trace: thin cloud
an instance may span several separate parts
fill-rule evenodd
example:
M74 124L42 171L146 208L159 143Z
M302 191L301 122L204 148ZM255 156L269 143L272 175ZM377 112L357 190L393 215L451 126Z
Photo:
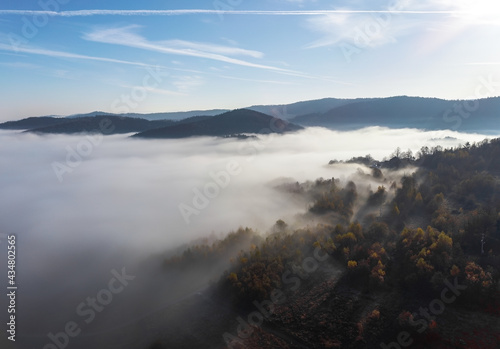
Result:
M218 54L231 55L238 55L249 56L255 58L261 58L264 56L262 52L251 50L243 49L235 47L225 46L213 44L194 42L182 40L170 40L162 42L162 43L169 46L182 48L191 49L198 51L202 51L214 53Z
M97 30L93 32L84 34L83 39L90 41L118 45L162 53L203 58L219 61L236 65L288 73L297 73L292 71L276 67L248 62L243 60L230 57L216 52L225 51L232 54L247 54L256 55L258 51L253 51L231 48L223 46L204 43L203 44L184 41L180 41L152 42L133 32L138 26L131 26L101 30Z
M368 47L375 47L396 42L396 36L406 32L413 26L418 26L417 21L419 20L405 18L404 20L396 18L391 15L386 16L383 20L379 22L372 16L364 14L337 14L319 17L310 17L306 23L306 27L312 31L321 34L320 38L304 46L304 48L308 49L331 46L344 42L352 43L358 38L365 39L362 44ZM377 30L368 36L365 32L368 26L373 26Z
M307 20L306 25L310 30L321 34L320 38L304 46L307 49L332 46L347 43L363 48L373 48L397 42L399 38L416 33L422 33L422 28L442 28L446 26L445 35L435 35L432 41L441 43L463 32L470 25L491 25L491 17L499 13L499 8L490 6L488 11L485 10L489 0L478 0L473 3L469 1L443 2L424 0L420 1L414 0L398 0L390 6L384 9L375 11L340 9L322 16L310 16ZM419 14L433 14L442 16L414 16Z
M40 68L40 66L35 64L20 62L0 62L1 67L2 66L5 66L10 68L23 69L36 69Z
M298 10L294 11L268 10L219 10L197 9L179 9L177 10L88 10L66 11L44 11L22 10L0 10L0 15L44 15L66 17L99 16L163 16L186 15L206 14L215 15L251 15L284 16L312 16L334 14L349 14L362 13L366 14L375 13L390 13L413 14L467 14L467 11L453 10L351 10L347 9L337 10Z
M132 85L123 84L117 86L129 89L134 89L138 88L143 89L148 92L154 93L155 94L171 96L186 96L186 94L181 92L164 89L155 88L146 86L142 86Z
M38 55L61 58L75 59L96 61L100 61L110 63L115 63L138 66L141 67L151 67L151 65L139 62L127 61L109 58L75 54L70 52L50 50L41 48L27 47L16 47L6 44L0 43L0 50L15 52L19 52ZM248 63L253 67L266 67L266 69L272 69L279 73L308 79L313 79L324 80L344 84L351 84L346 82L334 80L323 77L316 77L289 70ZM159 68L200 74L213 75L203 71L188 69L176 68L160 66L157 65ZM168 94L173 94L168 91L160 91L157 93ZM228 78L224 76L219 76L223 78Z
M186 93L198 87L203 85L205 82L203 78L199 76L178 76L180 77L175 77L173 82L172 83L177 89L179 91L183 93Z
M151 65L139 62L128 61L109 58L92 56L76 54L62 51L58 51L38 48L30 47L14 47L11 45L0 43L0 50L15 52L19 52L31 54L62 58L76 59L98 61L106 62L111 63L115 63L145 67L150 67Z
M18 57L26 57L26 55L22 55L17 53L5 52L0 52L1 55L15 56Z
M266 80L256 79L241 78L233 76L223 75L217 75L218 77L226 79L244 81L273 84L286 85L297 85L297 83L285 81Z

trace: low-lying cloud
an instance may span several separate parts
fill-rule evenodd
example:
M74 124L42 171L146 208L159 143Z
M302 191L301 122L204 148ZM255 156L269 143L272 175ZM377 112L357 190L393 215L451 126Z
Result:
M448 147L483 140L487 136L446 131L396 130L374 127L356 131L336 132L320 128L310 128L300 132L281 136L263 135L245 140L205 138L194 138L179 140L151 140L133 139L125 135L106 136L83 153L79 162L69 156L72 151L79 153L88 135L41 135L0 131L0 234L16 234L18 242L18 269L24 312L28 329L44 328L36 334L24 333L24 339L43 347L47 331L62 324L74 313L74 307L104 286L110 277L110 270L135 265L140 258L169 249L202 236L225 233L245 225L265 233L279 218L292 223L296 215L307 210L307 203L291 198L273 188L279 178L302 182L319 178L347 178L361 166L353 165L326 166L331 159L343 160L369 154L380 161L399 147L403 150L411 149L415 154L423 145ZM71 169L63 173L61 182L54 171L54 163ZM179 207L190 208L187 220ZM156 293L155 299L162 304L162 293ZM135 294L139 294L141 279L135 287ZM125 291L117 297L127 297ZM149 271L133 270L140 274ZM37 315L30 312L37 308ZM200 192L206 200L200 200Z
M40 251L58 244L65 244L65 250L80 249L95 242L110 248L129 248L136 251L155 249L160 250L214 232L226 232L241 225L264 230L277 220L304 209L293 205L284 197L280 197L269 184L275 179L285 177L301 182L322 177L326 178L346 176L356 171L357 165L334 167L325 166L330 159L346 160L354 156L371 155L379 161L399 147L404 151L410 149L415 153L423 146L441 145L446 147L483 140L486 136L448 131L421 131L404 129L398 130L373 127L356 131L336 132L320 128L310 128L302 132L282 136L268 135L246 140L203 138L193 138L181 140L145 140L131 139L124 135L108 136L86 148L82 144L92 144L85 136L43 135L7 132L0 133L0 165L1 170L0 227L4 232L15 233L25 238L26 244L36 244ZM208 198L209 204L198 210L193 204L197 191L203 193L208 184L210 194L215 193L213 176L226 171L228 164L236 164L239 170L237 175L230 174L230 183L224 186L218 185L216 198ZM200 212L192 215L188 225L178 207L183 203ZM79 163L68 154L85 150ZM54 169L54 164L63 165L58 178Z

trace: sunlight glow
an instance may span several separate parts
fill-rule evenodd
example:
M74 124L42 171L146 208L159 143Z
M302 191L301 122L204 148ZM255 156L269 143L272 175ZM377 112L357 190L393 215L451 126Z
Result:
M500 15L500 2L496 0L462 0L456 2L456 6L460 9L459 10L464 12L475 17L476 18L489 17L493 15Z

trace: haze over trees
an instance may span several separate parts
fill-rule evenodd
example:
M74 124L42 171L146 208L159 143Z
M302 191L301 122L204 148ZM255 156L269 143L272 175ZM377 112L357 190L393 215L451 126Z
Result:
M498 336L500 309L500 178L500 138L475 144L467 144L453 149L423 148L413 158L396 150L393 158L374 167L372 173L363 175L381 184L365 194L355 182L335 179L319 179L313 182L283 184L277 189L310 198L310 206L304 217L322 217L324 224L294 227L279 219L267 235L243 228L212 244L192 246L179 255L165 259L164 268L188 268L196 265L208 269L220 259L228 258L228 251L233 251L228 268L213 287L212 297L219 302L223 300L241 314L250 314L260 304L267 304L271 314L263 314L263 320L256 326L234 321L234 327L224 334L226 345L231 348L256 348L272 344L281 347L332 347L353 348L380 347L382 343L396 342L401 330L410 333L412 344L430 347L440 345L458 348L497 348L500 342ZM408 173L395 182L386 181L396 160L403 161ZM435 301L449 285L455 285L453 300L437 308ZM176 343L175 336L157 342L156 347L161 348ZM367 158L353 158L351 162L367 163L375 160ZM281 294L279 302L269 302L276 294ZM465 322L456 322L457 316L469 319ZM308 257L329 256L320 261Z
M185 140L132 140L124 136L111 137L66 174L62 186L66 191L61 216L74 215L71 227L85 240L91 232L111 246L126 238L132 251L147 243L161 249L168 241L185 242L187 227L174 222L175 203L192 201L192 190L206 187L205 167L218 172L227 159L238 161L243 170L241 176L231 177L231 186L218 186L220 196L208 203L192 221L205 235L175 249L153 255L140 265L142 278L120 311L102 316L94 326L108 325L114 330L101 335L111 342L118 337L141 348L189 347L242 348L282 347L287 348L363 348L396 342L401 331L408 332L415 347L443 344L456 348L497 348L497 324L499 299L500 211L499 174L500 141L496 139L446 148L430 144L458 144L465 134L415 131L424 147L417 149L399 141L408 132L377 127L356 132L335 132L320 128L305 128L290 122L290 114L279 118L253 110L241 109L217 115L201 115L179 120L149 120L124 116L92 115L81 117L28 119L1 125L8 129L28 129L29 133L4 133L62 150L86 135L61 136L65 133L95 132L104 134L140 132L138 138L178 138L201 136ZM380 145L382 138L396 148L375 156L347 156L342 151L345 144ZM37 172L24 179L9 174L13 192L28 184L25 194L41 187ZM376 102L372 100L340 103L334 108L353 108L359 111L361 123L370 124L355 104ZM84 190L92 193L91 203L81 203L75 183L84 183ZM452 302L437 303L445 287L456 289ZM106 219L118 221L120 231L112 238ZM114 325L131 316L136 322L115 330ZM110 198L117 193L130 201L129 207ZM92 338L83 337L75 346L85 348ZM336 126L353 121L347 111ZM66 314L59 313L50 324L66 320ZM221 140L213 137L239 137L246 141ZM307 109L315 104L304 102L294 107ZM376 100L382 112L388 100ZM66 197L75 197L76 213ZM59 161L68 154L46 156ZM56 178L46 168L41 176ZM99 178L94 182L87 182L90 173ZM38 322L34 318L28 326L36 329ZM467 322L457 322L456 318L475 318ZM50 215L42 209L35 217ZM322 108L330 107L328 100L321 102ZM112 161L117 152L123 161ZM151 194L150 183L155 183L155 194ZM173 203L173 209L165 209L166 202ZM328 161L333 153L341 159ZM73 311L68 299L64 306ZM8 213L10 202L2 205ZM31 209L47 208L27 205ZM129 142L138 147L127 148Z

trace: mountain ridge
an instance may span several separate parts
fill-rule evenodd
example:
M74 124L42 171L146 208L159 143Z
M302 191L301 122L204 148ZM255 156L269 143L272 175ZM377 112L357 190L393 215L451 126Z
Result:
M400 96L358 101L342 105L323 113L314 113L296 116L288 120L303 126L320 126L338 130L355 129L371 126L382 126L394 128L417 128L430 130L447 129L455 130L459 128L468 131L483 131L500 130L500 97L492 97L474 100L447 100L436 98Z
M167 120L150 120L113 115L101 115L72 118L34 117L25 119L15 122L8 122L0 125L0 129L19 130L26 130L23 132L60 134L93 133L114 134L135 133L135 137L152 138L183 138L195 136L208 136L231 137L236 136L242 138L242 134L255 133L280 133L296 131L302 129L302 127L274 117L269 115L246 109L238 109L213 116L204 115L191 117L177 121Z
M126 117L146 119L151 121L158 120L179 120L191 117L204 115L209 116L213 116L229 111L228 109L212 109L208 110L192 110L188 111L168 112L142 113L113 113L98 111L94 111L89 113L79 114L73 114L64 117L67 118L77 118L90 116L107 115L117 115Z
M26 130L25 132L62 134L88 133L119 134L137 132L165 126L174 122L173 121L167 120L150 120L112 115L98 115L91 117L84 117L72 119L68 119L64 118L62 122L57 124L34 128Z
M265 134L272 133L283 133L297 131L303 128L302 127L278 118L252 110L246 109L238 109L208 118L197 119L191 122L179 122L168 126L139 133L133 136L141 138L182 138L194 136L223 136L253 133Z
M373 126L380 126L394 128L415 128L431 130L451 129L478 132L495 132L500 131L500 97L492 97L469 100L450 100L428 97L402 96L375 98L362 98L350 99L326 98L279 105L255 105L244 109L261 113L288 121L305 127L316 126L324 127L335 130L350 130ZM0 124L0 129L31 129L51 126L55 129L62 129L56 124L70 123L75 120L100 116L111 116L150 121L159 121L168 119L157 119L168 114L170 122L177 122L188 123L212 117L214 112L222 112L215 115L220 115L230 111L223 109L211 109L213 110L144 114L132 113L119 115L103 112L93 112L86 114L77 114L66 117L32 117L16 121L10 121ZM128 129L132 132L140 132L167 125L151 125Z

